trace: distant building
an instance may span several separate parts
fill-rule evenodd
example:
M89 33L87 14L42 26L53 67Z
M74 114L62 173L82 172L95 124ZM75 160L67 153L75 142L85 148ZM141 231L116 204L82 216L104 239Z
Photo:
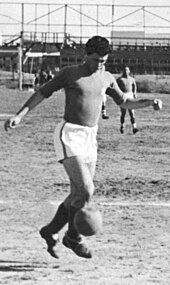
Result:
M143 43L145 36L143 31L111 31L111 37L113 40L113 44L128 44L126 43L133 45Z
M112 41L111 41L113 45L137 45L144 45L142 44L151 45L166 45L170 44L170 33L146 33L143 31L111 31L111 37Z

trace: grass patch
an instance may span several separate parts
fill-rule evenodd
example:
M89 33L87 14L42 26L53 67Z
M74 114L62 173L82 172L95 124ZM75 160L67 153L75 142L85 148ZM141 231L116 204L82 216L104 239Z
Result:
M169 94L170 92L170 76L162 75L137 75L135 77L137 85L137 89L139 93L154 93Z
M140 93L154 93L169 94L170 92L170 75L151 75L145 74L143 75L136 75L134 76L137 84L137 91ZM18 74L14 75L15 80L12 80L12 74L13 73L0 70L0 85L5 85L7 88L12 89L18 88L19 84L18 83ZM24 78L24 82L28 83L32 82L33 78L33 74L27 74L25 73L23 77ZM115 78L117 79L120 75L121 74L114 74Z

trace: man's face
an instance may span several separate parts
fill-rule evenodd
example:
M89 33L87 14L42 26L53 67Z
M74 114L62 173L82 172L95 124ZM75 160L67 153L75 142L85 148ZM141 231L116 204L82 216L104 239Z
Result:
M127 76L130 74L130 70L129 67L125 67L124 72Z
M93 53L93 54L88 55L86 59L86 61L88 64L89 69L93 72L95 72L95 71L104 69L105 64L108 58L108 54L103 56L98 55L97 53Z

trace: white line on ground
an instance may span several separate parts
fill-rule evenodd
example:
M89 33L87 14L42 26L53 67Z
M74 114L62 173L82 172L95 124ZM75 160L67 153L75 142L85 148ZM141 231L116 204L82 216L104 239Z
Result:
M14 114L0 114L0 117L9 117L14 116Z
M110 202L109 203L105 202L101 202L97 203L100 205L107 206L126 206L124 207L129 206L127 207L132 206L145 206L160 207L170 207L170 203L164 202L166 203L160 202L156 202L152 201L154 202L112 202L114 203Z
M114 206L129 207L164 207L170 207L170 203L168 202L153 202L155 201L147 202L125 202L122 201L118 202L94 202L91 204L97 204L103 206L110 207ZM0 200L0 204L9 204L14 203L21 204L28 204L33 202L35 201L29 202L28 200L28 202L20 200L15 201L9 200ZM61 201L47 201L49 200L42 202L42 204L44 203L48 203L52 205L57 206L61 203L63 202Z
M101 202L91 203L93 204L97 204L102 206L106 206L110 207L115 206L132 207L139 206L144 206L161 207L170 207L170 203L166 202L153 202L155 201L151 202L125 202L121 201L123 202ZM53 205L57 205L61 203L62 202L48 201Z

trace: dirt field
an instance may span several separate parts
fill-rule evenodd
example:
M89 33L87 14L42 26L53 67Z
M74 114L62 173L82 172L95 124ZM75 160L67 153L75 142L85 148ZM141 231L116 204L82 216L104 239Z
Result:
M119 132L119 109L109 98L107 104L108 113L110 117L109 121L100 120L98 136L99 153L95 179L96 190L93 202L97 204L103 215L104 225L103 233L87 239L87 243L94 251L92 260L85 260L80 258L60 244L58 248L60 259L56 260L46 253L46 245L39 235L39 229L50 220L56 209L57 205L69 192L68 180L62 167L57 163L53 147L53 133L56 123L61 119L63 112L63 93L55 94L29 114L18 128L7 133L3 129L4 120L11 114L18 110L31 94L27 92L21 92L0 87L0 153L0 181L1 185L0 208L0 224L1 228L0 241L0 284L17 285L116 285L170 285L170 279L170 144L170 95L154 95L163 100L163 111L155 112L150 108L136 111L136 118L140 133L132 135L128 114L126 120L126 133L122 135ZM66 228L60 234L61 241ZM139 94L141 98L148 94Z

